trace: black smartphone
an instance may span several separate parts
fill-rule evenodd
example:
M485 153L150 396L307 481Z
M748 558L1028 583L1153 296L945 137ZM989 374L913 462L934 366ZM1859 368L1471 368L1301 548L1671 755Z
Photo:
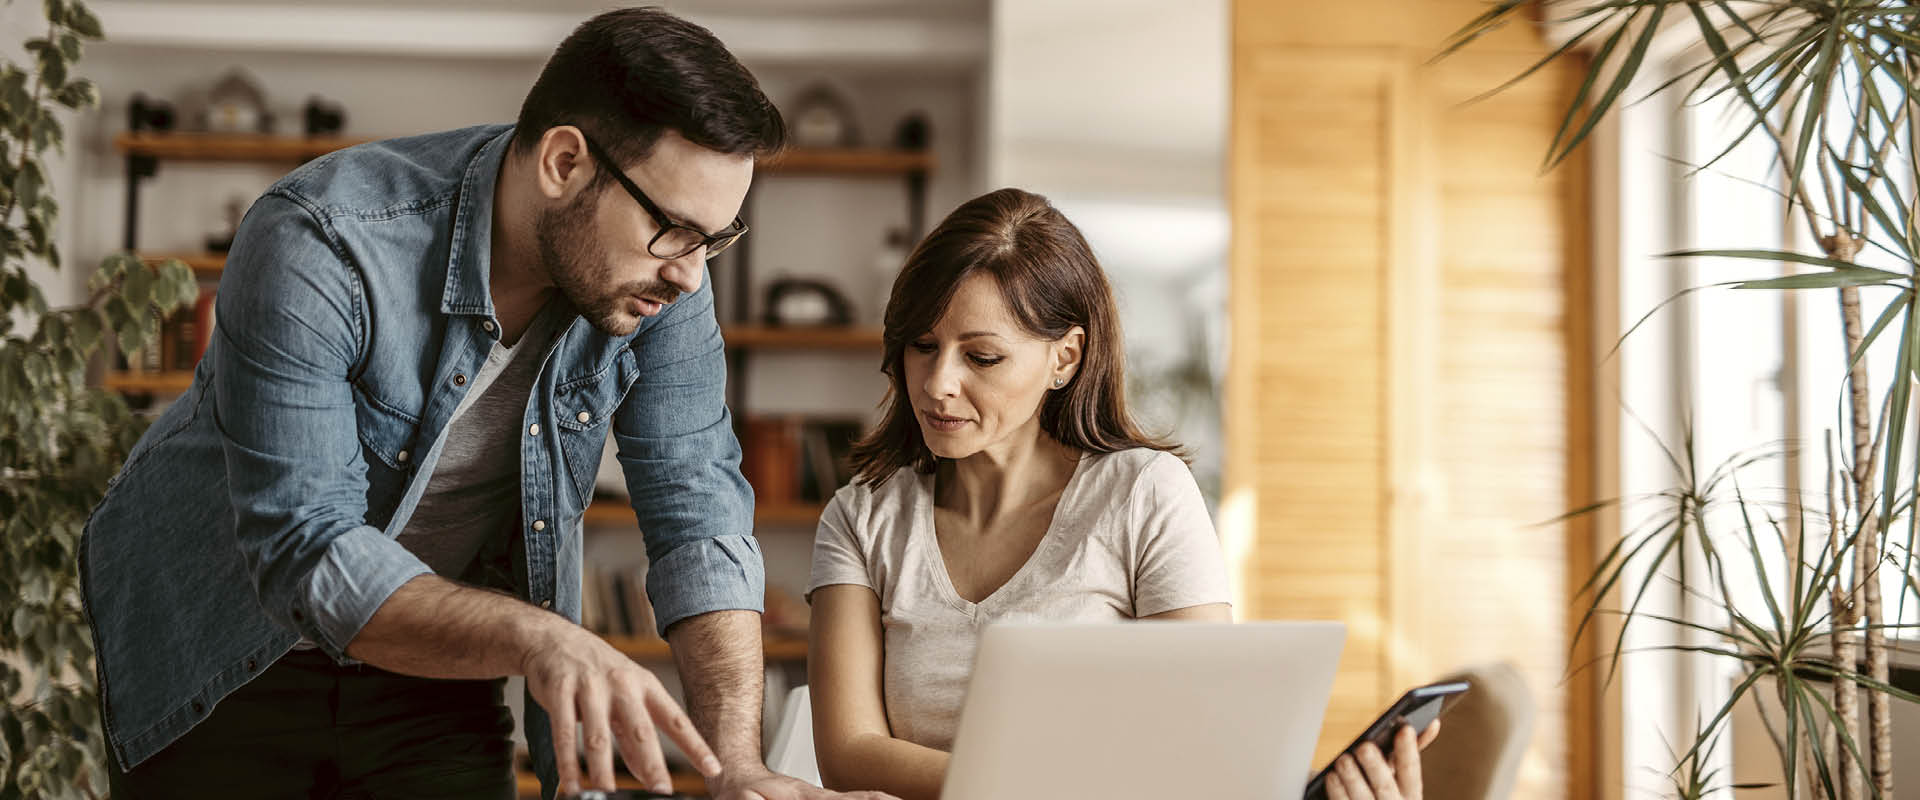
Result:
M624 789L611 792L595 790L588 790L573 794L562 794L557 796L555 800L669 800L680 796L676 795L662 794L640 789Z
M1373 742L1390 761L1392 753L1394 737L1401 725L1411 725L1417 733L1421 732L1456 702L1471 686L1466 682L1452 682L1422 686L1408 691L1383 713L1358 737L1342 751L1342 755L1353 753L1362 743ZM1304 800L1326 800L1325 781L1332 766L1331 762L1307 784Z

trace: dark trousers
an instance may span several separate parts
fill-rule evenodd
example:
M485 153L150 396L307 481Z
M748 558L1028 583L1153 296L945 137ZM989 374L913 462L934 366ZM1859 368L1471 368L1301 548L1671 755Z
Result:
M170 800L174 798L258 798L278 800L362 800L456 798L515 799L511 711L503 704L503 680L475 681L434 680L399 675L368 666L340 666L318 651L296 650L220 702L207 719L156 755L123 774L109 756L110 786L114 800Z

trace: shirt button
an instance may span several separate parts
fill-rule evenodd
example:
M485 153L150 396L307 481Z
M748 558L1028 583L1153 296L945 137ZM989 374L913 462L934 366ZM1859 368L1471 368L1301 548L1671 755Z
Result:
M588 423L592 418L591 412L586 411L581 411L575 416L579 423Z
M544 531L546 527L544 520L535 520L532 524L532 529L537 532L540 531Z
M483 330L490 333L496 330L496 325L490 320L481 322Z
M464 374L457 373L453 378L454 385L459 386L463 386L468 381Z
M540 433L540 426L536 423L529 426L529 435L534 436L538 436Z
M544 609L551 609L553 604L551 599L547 600L543 600L541 603L541 607Z
M404 463L408 461L410 457L409 451L405 450L399 450L396 455L395 458L397 462Z

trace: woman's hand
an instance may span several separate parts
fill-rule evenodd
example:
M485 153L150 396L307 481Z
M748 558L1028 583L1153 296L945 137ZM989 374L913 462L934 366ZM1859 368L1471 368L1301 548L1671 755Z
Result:
M1441 723L1436 719L1417 738L1411 725L1402 725L1396 735L1391 766L1379 749L1369 741L1356 750L1357 758L1347 753L1340 756L1329 769L1330 774L1325 784L1328 800L1421 800L1423 794L1420 754L1437 736Z

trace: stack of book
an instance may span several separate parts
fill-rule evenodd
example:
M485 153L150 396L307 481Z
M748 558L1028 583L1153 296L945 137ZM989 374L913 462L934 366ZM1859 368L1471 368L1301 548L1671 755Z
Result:
M589 565L583 570L581 621L583 627L598 634L653 639L659 638L652 608L646 594L644 567L608 567Z
M119 368L136 372L192 371L205 353L215 325L214 301L215 293L211 288L203 289L193 308L183 308L161 322L158 338L148 346L132 353L122 353Z
M787 418L755 418L746 422L743 439L743 469L761 504L823 503L852 478L848 458L852 443L862 432L862 424L854 421Z

